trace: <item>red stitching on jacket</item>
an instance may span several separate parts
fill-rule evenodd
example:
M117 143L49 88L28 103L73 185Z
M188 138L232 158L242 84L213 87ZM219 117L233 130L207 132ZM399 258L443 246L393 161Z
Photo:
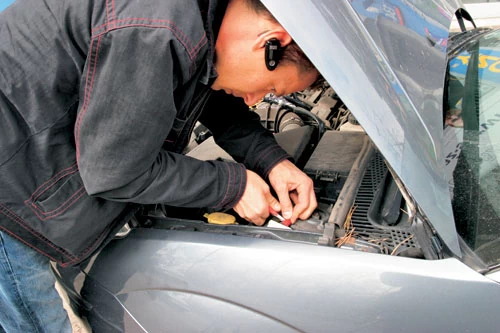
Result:
M109 13L109 0L106 0L105 2L106 18L105 20L106 24L110 22Z
M267 176L271 169L278 164L278 162L282 161L288 158L287 157L285 154L274 159L266 169L264 169L263 175Z
M236 186L237 173L237 169L239 165L235 163L231 163L232 168L233 170L232 179L232 183L235 188ZM231 200L231 198L229 198L228 197L227 202L224 203L224 205L227 205Z
M271 147L263 151L257 158L257 163L255 164L255 168L258 168L267 156L276 151L280 149L280 147L274 146L275 147Z
M130 17L132 18L127 18L123 19L115 20L102 25L95 28L91 31L92 35L91 37L92 39L96 37L101 34L108 32L119 27L126 27L130 24L126 24L118 26L117 23L123 23L131 21L144 21L152 23L166 23L171 26L167 28L171 28L176 31L172 32L178 32L183 38L186 43L190 44L189 47L185 45L187 50L193 50L192 44L189 38L171 21L167 20L146 18ZM162 24L157 26L153 25L151 27L168 27ZM104 28L106 30L97 34L97 31ZM178 35L177 38L182 39ZM134 24L130 25L134 27ZM113 25L113 27L110 26Z
M193 51L192 59L193 58L194 60L203 47L204 46L208 43L208 39L206 38L206 34L205 32L201 39L198 43ZM190 66L190 74L191 76L196 67L194 66L196 65L195 61L193 60Z
M244 188L242 188L243 184L243 177L240 181L239 188L237 194L237 196L240 196L240 192L242 194L244 190ZM244 170L244 172L246 172L246 169L242 166L239 168Z
M93 29L92 32L93 36L90 38L94 38L115 29L127 27L140 26L150 27L165 28L171 30L178 39L183 45L186 49L191 60L195 57L199 51L208 41L207 37L205 32L199 42L193 47L193 44L189 38L189 37L184 34L172 21L166 20L143 18L125 18L127 19L114 20ZM150 22L150 24L142 23L132 23L120 25L117 25L117 23L124 23L130 21L143 21ZM105 30L99 33L97 31L102 29L105 28ZM154 23L165 23L169 25L159 24L152 24ZM201 45L199 44L204 43Z
M66 176L68 176L65 174L61 175L61 173L67 172L71 171L68 175L75 173L78 169L76 162L75 164L65 169L64 169L57 173L51 178L38 187L32 194L30 197L30 200L35 200L41 195L49 188L53 186L58 181L62 178ZM45 186L49 184L50 182L54 182L50 186L42 191L42 193L38 194L36 193L40 190ZM76 169L74 170L70 170L74 168L76 167ZM35 194L37 196L34 198ZM54 178L59 177L56 179Z
M62 175L51 184L47 187L41 192L34 197L33 196L28 199L29 201L33 202L35 201L47 191L51 188L56 184L57 184L57 181L61 179L77 172L79 170L77 169L73 171L72 171L67 174Z
M233 170L232 179L233 186L236 187L237 172L238 164L232 163ZM230 202L232 198L228 198L227 202L224 204L226 205ZM234 196L234 192L233 190L233 194Z
M226 191L223 198L216 207L223 207L227 196L229 191L231 178L231 168L229 163L226 163L224 164L228 170L228 182L227 186Z
M47 220L47 218L43 216L39 215L38 211L36 210L27 203L25 201L25 203L40 220L45 221Z
M116 1L112 0L112 16L113 22L117 21L116 20L115 3L115 2ZM114 23L114 25L116 28L116 23Z
M4 208L0 210L1 214L2 213L8 218L19 224L22 227L30 233L45 243L56 251L69 258L70 259L74 260L75 256L66 251L54 246L50 241L30 228L26 222L21 218L11 211L6 207L2 204L0 202L0 208ZM12 216L5 214L5 211L9 212Z
M83 258L95 248L95 244L100 243L104 237L108 232L108 228L106 228L95 240L89 247L82 252L80 256L76 257L75 259L71 261L66 264L67 265L74 263L81 260Z
M107 27L108 25L107 21L106 23L103 24L92 29L91 32L92 36L93 36L95 32L102 29L103 28Z
M49 212L45 212L40 208L33 202L25 201L25 204L32 208L36 209L36 212L32 209L38 217L42 220L46 220L60 215L70 207L77 201L86 193L84 186L80 187L74 194L58 207ZM38 212L46 217L39 216L37 212Z
M196 68L195 58L203 47L208 43L205 32L199 42L193 47L190 39L172 22L168 20L144 18L128 18L117 20L114 11L114 0L112 0L113 8L113 20L106 23L91 30L92 35L91 38L99 37L108 32L119 28L134 27L141 27L164 28L170 30L181 44L183 45L191 61L189 68L189 74L192 75ZM131 21L144 21L152 23L167 23L168 25L157 24L135 23L124 24L119 26L117 23L123 23ZM103 31L98 33L100 29L106 29ZM107 3L106 6L106 11L107 10Z
M53 261L57 261L57 260L43 251L37 248L25 241L24 240L8 230L5 227L1 226L0 227L2 230L7 233L11 236L15 238L19 241L23 243L29 247L43 255L48 257L49 258Z
M208 39L206 38L206 34L205 32L200 40L193 49L193 58L197 57L196 56L202 48L202 47L208 43Z
M84 93L84 99L82 107L82 112L79 114L75 123L75 138L76 154L77 164L79 159L80 154L79 149L79 145L80 125L82 114L86 107L87 99L87 89L89 80L91 64L89 63L87 70L86 80L85 84ZM92 59L92 55L94 40L92 40L90 46L91 54L90 59Z
M263 151L257 156L256 160L261 160L263 159L272 152L272 151L277 149L279 147L273 146L267 148Z
M53 210L52 212L55 212L56 210L63 209L50 217L51 218L57 217L67 210L70 207L77 202L80 198L86 194L85 188L82 186L79 190L74 193L65 203L58 208ZM63 205L67 205L68 206L64 207L63 206ZM49 218L49 217L50 216L46 217Z
M151 24L157 23L164 23L169 24L168 28L171 28L181 35L181 37L177 36L180 40L182 36L182 38L185 42L189 44L189 47L185 46L189 50L193 50L192 44L190 40L173 22L169 20L155 19L135 17L127 18L117 20L113 20L113 22L108 22L107 24L94 28L92 31L93 36L90 38L94 38L98 35L96 31L105 28L105 31L98 33L102 34L110 31L116 28L129 26L130 24L135 25L132 23L121 25L117 25L117 23L124 23L132 21L144 21L148 22L154 27L168 27L164 24L156 25ZM114 28L110 26L113 24Z
M80 154L79 145L80 147L80 127L82 119L88 108L91 93L95 76L95 71L97 66L98 58L98 52L100 44L101 38L100 36L97 41L97 45L95 51L95 58L93 66L92 75L89 83L90 70L91 64L89 64L87 75L87 80L85 88L84 98L84 102L76 123L76 128L75 132L76 132L75 138L77 161L79 160ZM93 41L91 44L91 50L92 48ZM92 55L90 58L92 59Z
M182 40L180 36L177 35L177 31L171 27L170 26L156 25L146 24L142 23L139 23L135 24L130 24L126 25L118 26L114 29L129 27L139 27L160 28L164 28L169 30L172 31L179 41L184 47L191 61L193 59L192 51L190 51L189 47L190 46L186 45L186 42ZM96 37L100 37L104 34L110 31L112 29L109 29L95 36Z

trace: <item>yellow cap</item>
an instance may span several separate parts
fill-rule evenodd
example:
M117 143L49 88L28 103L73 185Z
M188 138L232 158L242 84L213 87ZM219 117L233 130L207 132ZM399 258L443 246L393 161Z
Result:
M237 224L236 222L236 218L232 215L225 213L219 212L209 213L204 214L204 217L206 217L209 223L214 224L224 225Z

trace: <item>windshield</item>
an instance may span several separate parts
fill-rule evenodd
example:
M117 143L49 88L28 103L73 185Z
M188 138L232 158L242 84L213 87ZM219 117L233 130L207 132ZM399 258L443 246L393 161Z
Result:
M469 43L453 54L449 62L447 101L445 105L445 136L447 153L445 163L450 178L450 191L457 231L474 252L489 266L500 264L500 124L500 30L482 36Z

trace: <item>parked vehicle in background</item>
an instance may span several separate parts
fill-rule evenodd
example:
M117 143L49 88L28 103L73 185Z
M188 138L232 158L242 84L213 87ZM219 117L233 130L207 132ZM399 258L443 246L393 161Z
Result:
M269 96L253 109L314 182L319 205L312 217L287 229L271 221L261 228L236 218L236 223L208 209L181 209L165 206L145 207L111 243L82 266L55 270L78 312L87 317L96 332L230 331L303 332L345 331L368 332L499 332L500 320L497 315L500 304L500 138L500 30L472 29L450 34L450 22L455 15L460 24L471 19L458 0L421 1L417 0L303 0L284 5L280 0L262 0L293 37L327 80L324 86L283 97ZM201 125L195 129L189 154L200 159L231 159L213 143L209 132Z

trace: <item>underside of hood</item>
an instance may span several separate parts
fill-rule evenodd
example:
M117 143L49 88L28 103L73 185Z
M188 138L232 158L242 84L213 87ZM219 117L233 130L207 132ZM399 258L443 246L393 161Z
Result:
M455 1L434 1L425 3L413 1L335 1L319 0L301 1L285 6L279 0L262 0L264 4L291 35L346 104L403 183L422 213L436 230L449 249L457 256L461 255L453 217L448 184L444 171L443 134L443 93L447 63L446 54L447 40L452 17L462 3Z

